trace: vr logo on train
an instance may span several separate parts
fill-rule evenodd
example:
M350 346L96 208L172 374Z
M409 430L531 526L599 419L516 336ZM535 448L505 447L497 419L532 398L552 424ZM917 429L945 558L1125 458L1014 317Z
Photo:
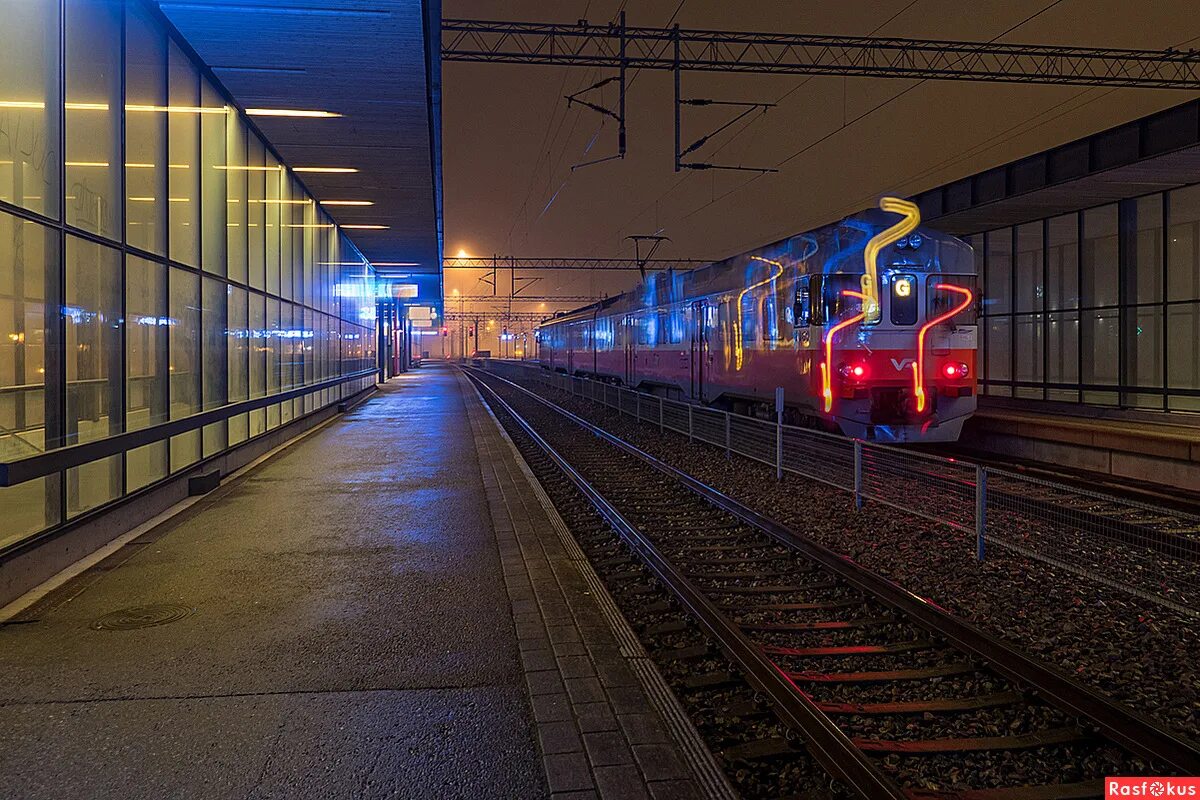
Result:
M1171 798L1200 797L1200 777L1104 777L1105 799L1111 798Z

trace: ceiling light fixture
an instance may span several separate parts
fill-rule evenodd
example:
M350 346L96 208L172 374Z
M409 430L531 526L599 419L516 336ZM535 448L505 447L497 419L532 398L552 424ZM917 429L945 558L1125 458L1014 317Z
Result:
M359 172L358 168L340 167L294 167L291 171L299 173L315 173L338 174L346 174Z
M344 229L361 230L386 230L391 226L375 224L347 224L340 226Z
M325 200L323 201L319 201L322 205L333 206L354 206L358 207L365 206L370 206L374 205L373 201L361 200Z
M343 116L342 114L323 110L287 109L248 108L245 113L250 116L286 117L301 118L338 118Z

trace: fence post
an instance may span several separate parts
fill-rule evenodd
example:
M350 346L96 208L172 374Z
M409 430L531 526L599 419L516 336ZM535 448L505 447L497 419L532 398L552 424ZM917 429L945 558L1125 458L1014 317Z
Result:
M725 442L726 459L731 460L731 415L729 411L724 412Z
M777 480L782 480L783 474L783 423L784 391L783 387L777 387L775 393L776 419L776 472Z
M659 412L658 416L659 430L661 436L664 432L664 402L663 397L659 396Z
M985 560L986 509L987 505L987 469L981 465L976 465L976 559L981 562Z
M861 510L863 502L862 493L862 441L858 439L854 439L854 497L856 510Z
M688 403L688 442L692 444L693 438L693 406Z

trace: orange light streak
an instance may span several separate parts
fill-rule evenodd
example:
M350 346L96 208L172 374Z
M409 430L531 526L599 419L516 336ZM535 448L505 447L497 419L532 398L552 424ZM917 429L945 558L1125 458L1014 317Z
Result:
M913 364L914 376L914 392L916 399L918 413L924 412L926 403L926 396L924 388L924 360L925 350L924 343L927 332L937 325L955 316L969 306L974 300L973 294L969 289L951 284L939 283L934 286L936 291L946 290L959 294L965 298L962 303L951 310L927 322L919 330L918 338L917 361Z
M825 361L821 364L822 378L822 392L825 412L830 412L832 407L832 348L834 336L841 330L862 320L866 316L865 303L867 296L862 293L849 290L842 290L843 296L855 297L864 302L864 309L854 316L842 321L829 329L825 336Z

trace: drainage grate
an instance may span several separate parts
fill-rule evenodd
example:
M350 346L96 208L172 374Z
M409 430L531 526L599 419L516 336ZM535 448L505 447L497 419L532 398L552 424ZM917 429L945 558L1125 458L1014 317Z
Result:
M167 624L181 619L193 613L195 608L176 604L153 604L132 607L108 613L94 621L91 626L94 630L131 630Z

